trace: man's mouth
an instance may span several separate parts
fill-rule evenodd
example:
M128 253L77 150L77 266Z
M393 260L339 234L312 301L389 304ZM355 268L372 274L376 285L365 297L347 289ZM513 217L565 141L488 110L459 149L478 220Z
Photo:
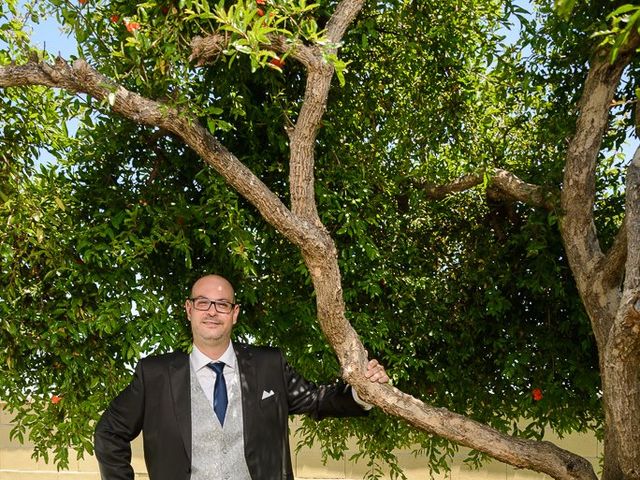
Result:
M222 325L222 322L215 320L205 320L204 319L203 324L210 326L217 326Z

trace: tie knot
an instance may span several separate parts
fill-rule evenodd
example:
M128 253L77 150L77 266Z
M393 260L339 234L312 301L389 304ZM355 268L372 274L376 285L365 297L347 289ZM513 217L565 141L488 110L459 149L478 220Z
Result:
M224 362L212 362L207 365L207 366L213 370L218 375L222 374L225 364Z

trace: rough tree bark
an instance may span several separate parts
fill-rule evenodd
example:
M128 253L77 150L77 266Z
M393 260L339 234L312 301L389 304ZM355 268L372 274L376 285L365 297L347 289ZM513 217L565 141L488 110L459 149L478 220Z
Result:
M608 51L597 52L592 61L579 106L580 113L576 126L576 133L569 143L561 197L562 212L560 229L568 259L580 294L590 319L598 347L605 413L605 461L604 478L608 480L617 478L640 479L640 408L640 376L637 369L640 364L638 314L633 307L640 293L638 286L637 190L639 185L637 175L638 153L628 169L626 192L626 219L624 227L626 244L626 259L614 247L608 255L602 252L594 223L595 179L596 164L603 136L608 124L610 106L623 71L631 59L639 43L636 36L612 65Z
M366 363L366 352L357 334L346 318L336 246L321 222L316 209L314 186L314 143L327 102L333 68L322 61L320 51L302 46L291 53L308 69L305 99L296 124L288 131L291 143L290 173L291 201L290 209L257 177L195 120L163 104L133 93L100 74L82 60L71 65L59 58L54 65L38 63L0 67L0 88L40 85L64 89L75 94L87 94L99 100L109 101L113 112L137 122L167 130L178 136L234 188L257 208L267 221L300 249L311 274L317 296L318 321L339 359L345 380L352 384L363 398L391 414L402 418L415 427L485 453L498 460L517 467L539 471L557 479L596 479L593 469L587 460L550 443L512 437L458 414L428 405L388 385L374 385L364 379L363 368ZM562 225L562 232L581 291L598 336L603 368L606 373L607 421L616 423L623 411L638 415L638 385L632 383L633 372L623 366L639 363L624 363L638 355L638 312L634 310L638 297L638 199L628 200L629 220L634 222L609 259L621 265L627 261L624 295L611 290L593 292L598 279L606 279L611 285L617 276L603 267L590 211L575 198L575 191L590 185L593 168L581 167L577 146L586 144L581 135L590 128L579 125L568 162L562 196L565 215ZM498 172L493 184L505 195L548 208L552 205L548 192L523 182L507 172ZM628 420L612 431L619 445L632 440L616 457L627 478L638 478L639 455L632 446L638 446L638 432L632 433L622 427ZM336 46L362 7L363 0L342 0L327 25L329 38ZM611 95L618 81L604 79L612 73L605 63L596 63L591 71L600 72L594 88L611 87L601 97ZM634 387L636 396L630 396L632 406L611 400L611 389L623 385ZM607 114L600 109L584 121L593 123ZM614 70L619 74L625 64L619 61ZM584 101L583 112L591 112L589 101ZM584 98L592 96L588 80ZM273 49L289 48L274 42ZM475 183L468 178L465 185L469 188ZM206 51L201 38L196 44ZM602 127L594 135L602 137ZM587 191L587 200L594 193Z

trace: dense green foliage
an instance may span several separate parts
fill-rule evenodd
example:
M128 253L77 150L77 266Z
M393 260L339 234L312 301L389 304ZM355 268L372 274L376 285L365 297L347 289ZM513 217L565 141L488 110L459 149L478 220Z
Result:
M348 316L371 354L385 364L399 388L432 404L462 413L509 432L540 438L547 427L562 433L602 426L597 358L590 328L566 262L556 224L556 214L485 194L484 187L437 202L428 198L423 183L445 183L465 173L501 167L553 191L560 185L566 139L571 133L586 60L599 40L610 5L574 11L569 21L543 2L532 12L498 0L368 2L340 49L345 84L336 80L317 147L316 195L320 214L338 247ZM29 430L39 456L52 447L58 465L66 466L66 448L90 451L93 423L110 398L126 383L138 356L188 346L189 337L182 306L191 282L208 271L224 274L236 285L243 308L237 338L282 346L292 363L311 380L326 381L339 375L339 366L316 325L313 291L300 255L241 198L172 135L109 115L109 105L39 89L6 89L0 96L0 260L0 338L0 396L17 415L15 435L21 438ZM224 16L205 0L49 2L37 3L31 21L53 14L78 41L80 54L99 70L134 91L190 110L282 199L288 197L288 141L284 128L303 102L304 70L291 60L279 67L269 63L275 54L255 47L257 39L271 28L286 30L291 37L316 41L334 3L269 2L262 17L253 2L226 2L256 33L238 36L237 48L209 67L196 68L188 61L190 39L224 25ZM305 442L321 441L331 455L339 455L348 435L356 436L375 476L380 463L394 463L391 447L415 446L438 469L454 451L454 446L377 413L365 421L305 423ZM620 159L613 155L598 176L607 193L597 206L608 242L621 213ZM0 7L0 64L24 54L26 37L9 4ZM617 150L627 134L628 105L621 103L606 148ZM40 147L49 150L57 161L43 165L35 162ZM510 21L521 36L516 42L503 39ZM78 130L69 136L64 121L73 118ZM535 402L531 390L541 388L544 398Z

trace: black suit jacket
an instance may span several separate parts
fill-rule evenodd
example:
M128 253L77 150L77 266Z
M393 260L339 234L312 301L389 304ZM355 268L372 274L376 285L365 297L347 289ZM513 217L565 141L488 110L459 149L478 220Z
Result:
M97 424L95 434L95 452L103 480L130 480L134 478L131 462L130 442L143 431L144 456L150 480L189 480L191 467L191 413L189 356L181 351L170 354L148 357L138 363L132 381L111 403ZM290 367L278 349L234 343L241 383L245 456L252 480L293 479L288 437L288 414L306 413L317 419L329 416L357 416L367 414L353 399L350 387L340 384L317 386L305 380ZM261 394L272 390L276 394L263 400Z

